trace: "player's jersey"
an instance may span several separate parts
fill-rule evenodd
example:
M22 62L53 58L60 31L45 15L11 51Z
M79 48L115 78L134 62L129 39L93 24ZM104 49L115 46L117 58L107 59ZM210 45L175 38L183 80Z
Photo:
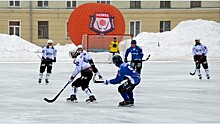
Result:
M88 51L87 53L84 49L80 54L82 56L87 60L91 60L92 59L90 55L88 53Z
M136 48L130 47L126 50L125 57L126 58L127 58L129 53L131 53L132 60L142 60L143 56L142 49L138 46L134 47Z
M53 47L45 46L42 51L42 55L45 59L47 58L51 59L55 59L53 58L57 56L57 50L52 46Z
M135 70L128 64L123 62L119 67L118 73L115 79L111 79L110 82L112 84L117 84L121 82L121 81L125 79L129 79L132 84L136 84L140 83L141 78L140 77L139 73Z
M197 45L193 46L192 51L193 56L198 55L202 55L204 53L206 56L208 52L208 51L207 47L201 44L199 45Z
M80 71L81 73L81 71L91 67L92 66L88 63L88 59L87 61L86 58L80 55L78 55L75 60L75 62L74 62L76 66L75 69L72 74L75 78Z

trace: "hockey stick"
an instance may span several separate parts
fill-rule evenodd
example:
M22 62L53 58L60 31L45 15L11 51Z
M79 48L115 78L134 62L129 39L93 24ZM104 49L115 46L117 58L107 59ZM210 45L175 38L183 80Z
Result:
M103 83L104 81L99 80L101 81L94 80L94 83Z
M68 82L61 90L52 100L45 98L44 99L46 102L51 103L55 101L63 91L68 85L70 82Z
M196 71L196 69L200 66L200 62L203 57L204 56L200 57L199 61L194 71L195 72L190 72L190 75L193 75L191 76L195 75Z
M43 59L39 56L41 55L37 55L40 60L41 58L41 60Z
M140 61L145 61L149 60L149 59L151 55L149 54L147 58L143 60ZM127 61L129 62L133 61L131 60Z

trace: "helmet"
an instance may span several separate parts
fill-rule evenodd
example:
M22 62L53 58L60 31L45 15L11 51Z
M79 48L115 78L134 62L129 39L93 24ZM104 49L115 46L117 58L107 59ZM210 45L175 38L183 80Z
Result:
M202 39L198 38L195 38L195 41L200 41Z
M122 62L123 62L121 56L119 55L114 55L112 59L113 62L118 68Z
M47 44L50 44L51 43L52 45L53 41L54 40L49 40L48 39Z
M79 49L83 49L82 45L78 45L77 48Z
M76 58L79 54L80 56L80 52L78 52L78 49L74 49L76 50L69 51L69 54L70 58Z
M200 44L200 38L195 38L195 42L196 44Z
M137 43L136 40L132 40L131 43L132 44L136 44Z

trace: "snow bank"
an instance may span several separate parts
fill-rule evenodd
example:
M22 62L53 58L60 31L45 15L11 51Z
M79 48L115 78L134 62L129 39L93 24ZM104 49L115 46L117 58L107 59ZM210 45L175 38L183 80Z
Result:
M181 22L171 31L160 33L153 33L143 32L138 35L133 39L136 39L138 44L142 47L146 58L148 54L152 54L150 60L156 60L175 61L188 60L192 60L191 50L194 44L194 38L201 38L201 43L207 46L209 50L208 57L209 60L220 60L220 52L219 48L220 44L220 23L212 21L203 20L197 19L199 20L190 20ZM41 62L37 55L41 55L42 48L31 43L19 37L5 34L0 34L0 43L1 41L0 50L0 62ZM58 44L54 46L58 51L57 62L71 62L72 60L68 57L68 52L76 48L75 44L71 44L63 45ZM109 57L109 53L105 52L101 53L90 53L93 58L95 62L107 62ZM130 47L130 41L120 43L120 46L125 46ZM158 48L158 42L160 46Z
M201 39L201 43L207 46L209 50L208 57L208 59L216 60L216 59L220 60L220 53L219 49L220 41L220 23L219 23L213 21L209 21L203 20L197 19L199 20L193 20L183 21L181 22L171 31L160 33L153 33L143 32L141 33L136 37L135 38L140 46L142 46L143 50L144 50L145 54L151 53L151 60L192 60L192 53L191 53L195 38L199 38ZM159 48L158 46L158 42L160 46Z

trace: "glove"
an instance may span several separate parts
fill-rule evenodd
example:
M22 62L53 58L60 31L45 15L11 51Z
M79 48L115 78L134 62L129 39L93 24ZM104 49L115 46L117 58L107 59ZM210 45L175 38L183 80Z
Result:
M54 57L53 61L55 64L56 60L56 57Z
M125 58L124 61L126 64L128 62L127 58Z
M107 80L106 80L102 83L105 85L107 85L111 82Z
M76 77L71 76L69 80L68 79L68 83L71 83L74 79Z

